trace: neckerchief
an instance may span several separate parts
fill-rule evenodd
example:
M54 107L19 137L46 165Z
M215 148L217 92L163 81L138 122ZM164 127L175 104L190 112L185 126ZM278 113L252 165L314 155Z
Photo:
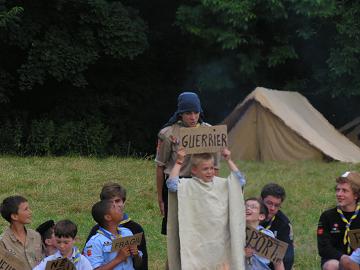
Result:
M128 217L129 216L125 213L123 217L123 220L118 224L121 225L122 225L130 221L131 219L132 218Z
M96 231L99 233L103 235L107 238L112 241L112 240L116 238L116 236L112 236L114 235L110 233L103 228L102 227L98 227L100 228ZM118 236L121 237L121 227L119 226L118 225L117 230Z
M65 258L69 259L75 266L80 260L81 256L81 254L78 248L74 246L73 248L73 252L72 253L71 258L63 257L62 256L60 252L59 250L59 252L60 256L57 258Z
M345 227L345 231L343 241L344 245L347 246L347 254L349 254L351 253L350 242L350 238L348 233L350 230L350 226L352 222L357 216L359 212L360 208L360 205L357 205L356 209L353 215L351 216L350 221L347 220L344 215L341 209L337 205L337 212L339 213L342 220L346 225Z
M269 223L265 228L266 229L270 229L272 225L273 221L274 221L276 216L274 215L271 219Z
M80 261L81 255L81 254L78 248L76 247L74 247L73 250L73 254L71 260L74 264L75 265Z

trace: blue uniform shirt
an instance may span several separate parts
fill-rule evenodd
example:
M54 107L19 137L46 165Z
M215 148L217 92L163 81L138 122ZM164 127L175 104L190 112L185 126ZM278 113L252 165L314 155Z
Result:
M101 228L104 232L104 234L99 232L90 238L86 245L84 249L84 254L88 259L94 269L110 262L117 256L117 252L111 252L112 244L112 240L117 237L105 229ZM116 266L113 270L134 270L132 259L130 256L126 261L122 262ZM122 237L129 236L133 235L131 231L127 228L121 227L120 230L120 234Z
M73 253L71 257L72 258L67 258L73 263L74 263L76 270L92 270L93 268L87 258L80 254L80 253L76 247L73 248ZM63 257L60 252L61 251L56 251L54 254L49 256L42 260L40 264L36 266L33 270L44 270L46 269L46 265L48 261L52 261L58 259L63 258Z

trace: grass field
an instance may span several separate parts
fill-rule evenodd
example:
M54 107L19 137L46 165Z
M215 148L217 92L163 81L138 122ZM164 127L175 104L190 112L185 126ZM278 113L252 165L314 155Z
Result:
M126 212L145 229L148 247L150 269L163 269L166 251L166 240L159 232L161 220L157 205L155 183L155 168L154 161L150 159L112 158L101 159L76 157L64 158L47 158L33 157L29 158L9 157L0 157L0 200L10 195L19 194L28 198L33 211L33 221L30 227L34 228L45 220L51 218L55 220L68 218L78 223L80 240L79 247L81 247L93 223L90 211L91 207L98 199L99 192L104 182L112 180L120 183L128 189L128 197L126 205ZM269 181L274 181L284 186L288 196L283 206L283 210L292 220L294 230L296 254L295 269L300 270L319 269L319 259L317 252L315 231L320 213L325 209L335 205L335 197L334 193L335 177L347 170L360 170L360 164L354 165L341 163L303 162L290 163L274 162L265 163L251 162L237 162L242 171L246 174L248 183L245 188L245 197L258 195L262 186ZM0 219L0 226L1 230L7 225L6 220ZM221 176L227 176L228 170L223 166L221 172Z

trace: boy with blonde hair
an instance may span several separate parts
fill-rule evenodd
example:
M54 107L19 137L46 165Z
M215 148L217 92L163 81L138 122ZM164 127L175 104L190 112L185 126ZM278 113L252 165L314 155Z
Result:
M226 179L215 176L214 157L211 153L195 154L191 156L191 178L179 178L180 169L185 159L185 149L179 149L175 164L167 181L169 192L169 204L168 235L168 247L169 269L173 270L204 269L244 269L244 253L245 227L244 204L242 190L246 180L232 160L230 151L226 148L221 152L231 171L230 176Z

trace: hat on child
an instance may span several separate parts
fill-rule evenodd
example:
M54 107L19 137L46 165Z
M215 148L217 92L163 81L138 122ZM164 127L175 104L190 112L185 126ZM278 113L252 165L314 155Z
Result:
M344 173L339 177L337 178L338 182L340 180L347 180L347 181L352 183L356 185L360 188L360 174L358 172L352 171L348 171Z
M36 228L36 231L40 233L40 235L42 235L48 230L53 227L54 227L55 223L54 220L48 220L41 224Z
M178 97L178 99L177 110L169 120L164 126L164 127L169 126L177 122L178 120L179 115L185 112L195 112L200 113L199 122L202 122L203 116L203 111L202 109L200 100L197 94L193 92L182 92Z

